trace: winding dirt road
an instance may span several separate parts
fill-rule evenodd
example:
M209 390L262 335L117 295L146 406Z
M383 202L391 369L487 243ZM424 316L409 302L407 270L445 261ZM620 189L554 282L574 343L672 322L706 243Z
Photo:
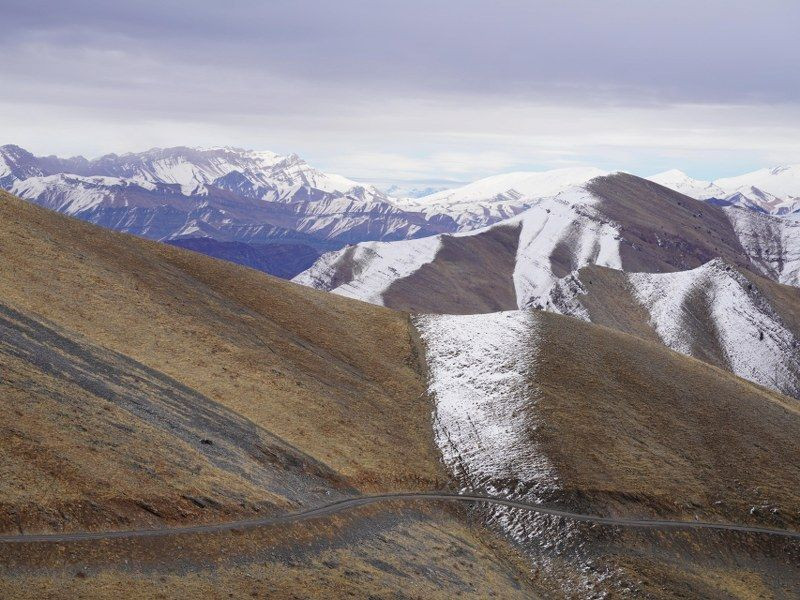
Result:
M442 492L407 492L349 498L323 506L285 515L223 523L192 526L149 529L88 532L0 535L0 544L48 542L65 542L174 535L179 534L213 533L295 522L336 513L356 507L393 500L418 501L448 501L472 503L485 503L525 510L572 520L614 526L659 529L703 529L761 534L800 539L800 532L796 531L744 525L692 521L660 520L613 518L571 512L513 500L479 495L458 494Z

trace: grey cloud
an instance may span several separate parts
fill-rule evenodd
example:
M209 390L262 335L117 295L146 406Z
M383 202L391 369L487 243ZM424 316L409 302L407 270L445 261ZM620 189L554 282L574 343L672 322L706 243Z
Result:
M299 81L328 81L364 94L374 87L409 93L446 92L551 97L584 102L589 91L597 101L618 102L797 102L800 70L796 68L800 3L792 1L707 0L703 2L622 0L538 1L471 0L386 2L352 0L228 2L148 0L135 2L29 0L5 3L4 18L8 35L2 43L7 56L14 56L14 47L26 44L52 48L114 50L178 69L189 63L216 69L247 70L252 77L281 77ZM76 68L76 74L92 85L95 78L91 70ZM20 68L44 67L28 56Z

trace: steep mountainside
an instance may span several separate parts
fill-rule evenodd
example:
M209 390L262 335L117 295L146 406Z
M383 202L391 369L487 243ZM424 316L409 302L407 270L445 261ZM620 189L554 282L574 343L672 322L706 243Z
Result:
M157 528L285 513L368 492L446 488L448 476L438 460L414 330L407 315L322 293L177 248L111 232L47 211L0 192L0 370L1 533ZM381 597L402 589L424 596L450 598L463 591L523 598L534 596L522 564L506 541L466 520L461 512L434 505L407 506L402 501L274 528L216 533L33 544L0 543L0 597L113 598L274 595L289 598L302 578L306 596L321 598L366 591Z
M478 315L410 315L306 288L177 248L97 228L0 193L0 368L1 534L16 536L42 531L76 532L147 528L147 535L31 541L0 539L0 595L4 597L102 598L263 596L328 598L345 596L475 598L693 597L726 598L779 597L800 585L800 542L788 536L691 528L679 531L594 524L483 503L470 510L439 500L395 500L260 526L172 533L161 528L293 512L342 499L401 490L468 490L616 519L651 518L710 521L796 530L800 526L799 403L711 366L626 333L533 309ZM492 228L481 243L486 256L524 236L524 228ZM566 203L563 215L587 216L590 206ZM774 285L775 298L787 291Z
M405 315L318 292L184 250L115 233L57 215L3 194L0 204L0 252L5 266L0 271L0 290L8 332L3 338L6 357L16 356L21 382L28 372L41 373L41 402L16 405L24 412L5 425L17 434L0 436L5 444L20 442L20 479L3 478L23 506L38 487L39 460L54 471L48 476L68 487L77 473L103 477L110 471L89 469L101 429L79 425L82 414L115 432L112 416L158 421L158 426L186 417L191 405L207 404L208 420L230 420L264 438L263 452L251 449L260 460L286 462L272 446L299 449L310 463L337 474L333 481L347 489L401 488L440 481L435 450L427 437L429 407L422 397L424 382L417 367L410 325ZM187 422L159 434L213 459L230 445L219 435L233 435L208 424ZM43 435L47 427L64 427L62 420L72 413L68 436L81 452L69 460L44 453L28 455L33 439L56 449L61 442ZM113 489L94 499L94 510L103 516L122 500ZM164 490L163 497L140 498L148 504L186 504L177 491ZM116 398L116 389L128 384L149 400ZM155 418L158 394L175 398L163 416ZM141 469L120 452L119 477L129 469ZM66 412L48 409L56 400L43 401L55 389ZM218 510L239 510L238 501L217 499ZM262 488L254 487L236 498L258 500ZM118 428L125 436L144 427L130 424ZM136 504L136 487L132 485L124 503ZM152 451L172 452L170 444L152 444ZM13 502L6 505L5 522L12 518ZM67 496L55 494L49 501L62 503ZM141 508L131 518L151 516ZM148 468L164 476L156 462ZM366 412L374 418L355 423ZM97 400L79 402L82 394ZM214 444L199 444L207 436ZM202 476L190 485L202 486ZM237 444L247 440L238 434Z
M415 318L427 349L431 393L436 403L436 438L446 463L466 493L476 491L561 506L582 507L586 512L647 517L678 516L702 521L783 523L796 529L800 496L790 481L800 482L800 468L794 458L800 453L800 402L750 384L708 364L681 356L660 345L602 327L539 311L511 311L476 315L430 315ZM574 598L603 597L671 598L790 597L800 584L798 565L787 569L800 546L739 535L663 535L627 530L610 531L505 507L488 507L483 514L494 527L516 541L532 559L542 579L556 579Z
M592 179L584 185L541 200L518 216L481 230L404 242L361 244L322 256L310 269L294 278L299 283L391 307L418 312L473 313L537 305L556 280L581 267L593 264L631 271L657 273L693 269L719 256L734 265L790 285L800 284L800 228L794 222L733 208L722 208L701 202L649 181L624 173Z

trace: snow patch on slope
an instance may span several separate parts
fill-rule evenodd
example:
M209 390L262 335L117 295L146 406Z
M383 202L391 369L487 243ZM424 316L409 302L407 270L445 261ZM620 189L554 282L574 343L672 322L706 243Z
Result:
M294 278L294 282L379 305L383 305L383 294L394 281L411 275L424 265L433 261L441 245L441 240L439 236L397 242L366 242L337 251L326 253L310 268ZM340 284L336 280L340 269L352 270L353 279Z
M552 466L530 443L530 429L533 424L525 418L531 411L531 361L535 360L536 346L536 321L533 311L508 311L479 315L431 315L415 317L415 323L426 345L430 376L430 392L436 403L434 423L436 440L445 462L465 485L462 491L479 489L490 494L519 494L517 490L506 488L497 482L533 480L539 485L554 485L556 479Z
M541 424L537 414L536 362L540 348L539 317L537 312L520 310L476 315L426 315L414 317L414 322L425 344L429 373L429 392L435 403L433 419L436 442L446 465L459 483L462 493L477 492L535 503L546 501L548 493L560 489L560 483L555 468L536 443L536 433ZM491 506L479 510L487 522L522 546L535 565L560 579L566 555L581 574L575 589L567 590L579 597L590 597L594 586L612 574L594 569L576 550L582 541L573 524L536 513L505 507ZM553 556L562 556L562 562L553 563Z
M590 314L581 301L580 297L588 293L578 276L578 271L574 271L567 276L556 281L544 296L542 300L543 307L546 311L573 317L587 322L591 322Z
M800 390L798 379L800 375L800 345L794 335L782 323L780 318L743 275L720 259L715 259L694 270L663 274L631 273L627 275L634 297L649 311L651 324L664 343L673 350L691 356L694 324L685 307L691 295L698 293L705 297L714 329L730 370L739 376L780 392L796 396Z

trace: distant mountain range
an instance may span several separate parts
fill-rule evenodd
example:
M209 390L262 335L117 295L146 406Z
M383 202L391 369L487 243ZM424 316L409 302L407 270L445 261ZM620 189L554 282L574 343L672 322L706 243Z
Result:
M115 230L164 241L209 237L220 244L202 246L214 256L244 255L228 245L300 244L305 255L312 249L329 249L366 240L410 239L457 229L453 222L398 208L383 192L348 179L318 171L297 156L224 148L201 149L180 147L120 155L107 155L97 159L38 157L15 145L0 146L0 186L12 193L46 207ZM245 260L243 264L259 268L259 263Z
M649 177L653 181L697 199L709 201L716 204L739 206L770 214L800 219L800 165L793 165L762 169L739 176L719 179L712 182L694 179L679 170L671 170Z
M512 219L606 173L596 168L570 168L539 172L517 172L489 177L457 188L444 190L392 188L391 192L404 195L396 198L371 186L315 169L297 156L227 147L213 148L174 147L120 155L112 154L91 160L81 157L36 156L15 145L0 146L0 186L14 194L48 208L119 231L176 244L284 277L293 277L322 252L341 249L350 244L430 238L440 234L465 233ZM649 178L654 182L713 205L743 207L753 211L800 220L800 166L784 166L711 182L695 180L679 171L669 171ZM435 242L435 238L417 245L423 248ZM293 246L299 259L290 251Z

